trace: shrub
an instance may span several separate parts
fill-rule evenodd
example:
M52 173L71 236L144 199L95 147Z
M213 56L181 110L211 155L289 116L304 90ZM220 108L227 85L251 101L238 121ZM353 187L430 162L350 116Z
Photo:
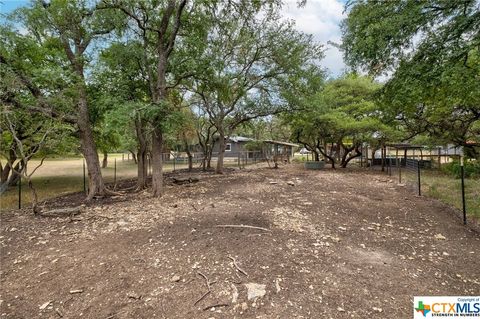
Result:
M468 161L464 162L464 176L467 178L472 177L470 178L480 177L480 162L478 161L472 160L474 161ZM453 175L457 178L461 178L461 173L460 162L457 160L454 161L446 164L442 166L442 170L443 170L449 174Z

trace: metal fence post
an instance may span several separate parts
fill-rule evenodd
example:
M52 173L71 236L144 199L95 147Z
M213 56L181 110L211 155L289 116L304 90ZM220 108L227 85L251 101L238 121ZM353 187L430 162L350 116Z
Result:
M399 184L401 184L401 162L399 165L398 154L398 148L396 151L396 164L399 175Z
M23 176L19 175L18 188L18 209L21 209L21 195L22 189L21 191L22 183L22 177Z
M360 162L360 166L362 169L363 165L363 142L361 148Z
M392 176L392 158L390 155L388 158L388 164L387 168L388 176Z
M421 176L420 163L421 162L417 161L417 171L418 187L418 195L421 196Z
M117 170L116 157L115 159L114 157L114 188L116 188Z
M466 226L467 222L466 209L465 190L464 177L464 160L462 155L461 160L461 167L460 165L461 173L461 188L462 202L463 218L463 222Z

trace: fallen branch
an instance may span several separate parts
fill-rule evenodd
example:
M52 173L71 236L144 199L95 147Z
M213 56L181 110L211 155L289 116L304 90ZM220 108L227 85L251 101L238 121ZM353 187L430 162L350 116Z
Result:
M248 275L244 270L239 267L236 261L236 259L230 256L227 257L233 261L233 263L234 267L241 273L246 276L248 277Z
M269 232L272 231L266 228L254 226L246 225L240 224L242 225L217 225L214 227L221 228L245 228L261 230Z
M199 182L199 178L197 177L188 177L184 178L182 177L172 177L173 184L174 183L179 185L186 184L195 183Z
M199 271L198 270L197 274L203 277L205 280L208 291L203 294L200 298L195 301L194 306L198 304L201 301L208 295L211 293L211 284L216 283L214 282L210 282L206 275L205 275Z
M85 206L81 205L81 206L65 208L53 209L48 211L42 212L39 215L43 217L58 217L66 215L71 217L80 214L85 211Z
M201 296L196 302L195 300L194 306L195 306L201 301L208 295L212 292L210 290L208 291Z

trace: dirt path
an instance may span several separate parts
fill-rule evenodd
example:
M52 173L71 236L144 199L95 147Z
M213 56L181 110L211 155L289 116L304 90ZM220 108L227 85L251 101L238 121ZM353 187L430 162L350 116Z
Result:
M0 318L140 318L386 318L410 318L412 313L413 295L478 295L480 291L480 236L464 227L448 208L439 202L414 196L385 177L338 171L307 172L298 166L292 165L273 170L264 168L230 173L223 176L206 175L195 185L170 185L162 199L152 199L145 193L130 197L128 201L107 204L89 208L80 221L70 222L68 218L34 218L18 212L3 214L1 230L1 295ZM242 224L263 227L271 230L214 227L223 224ZM247 300L247 292L264 295L253 300ZM208 278L211 292L199 300L208 290L203 274Z

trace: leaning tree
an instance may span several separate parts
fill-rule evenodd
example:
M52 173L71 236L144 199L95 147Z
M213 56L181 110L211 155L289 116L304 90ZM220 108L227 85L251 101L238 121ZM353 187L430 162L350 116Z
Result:
M106 188L102 177L99 160L90 117L91 108L88 97L87 88L87 72L93 51L89 50L93 43L116 28L117 18L112 10L98 11L94 5L90 5L84 1L52 1L48 2L36 1L31 6L18 9L11 17L18 24L23 26L27 31L25 35L18 34L14 37L10 37L8 44L0 53L0 61L31 96L33 102L27 106L31 112L38 112L74 127L81 145L81 151L86 160L89 178L89 193L86 200L90 200L96 195L103 195L109 192ZM10 104L19 99L15 96L9 96ZM56 85L51 89L54 80ZM63 90L58 92L60 86Z

